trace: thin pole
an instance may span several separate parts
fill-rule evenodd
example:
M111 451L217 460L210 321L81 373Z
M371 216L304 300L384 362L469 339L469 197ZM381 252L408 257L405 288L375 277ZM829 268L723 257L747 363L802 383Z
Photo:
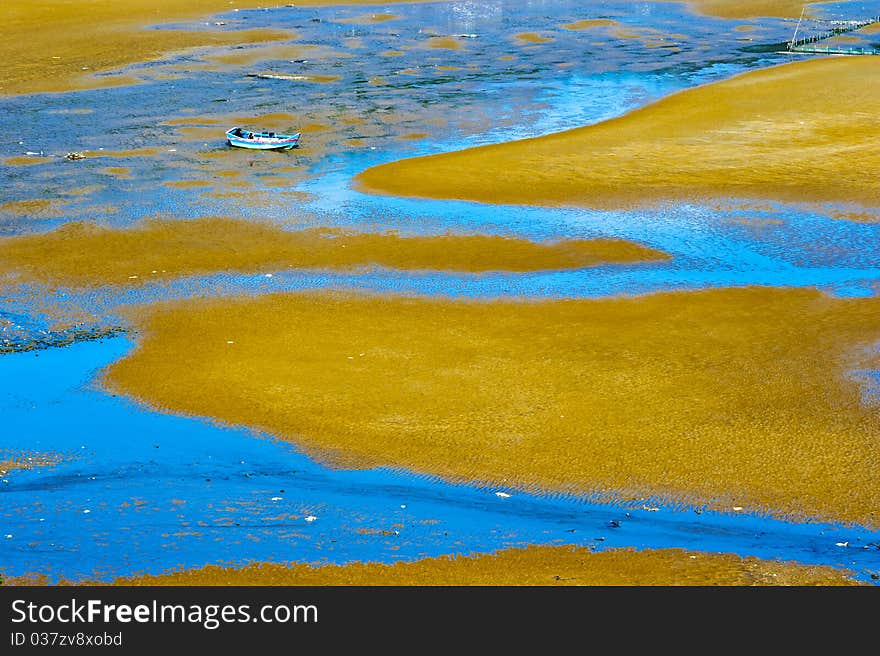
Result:
M789 51L793 48L795 44L797 34L807 6L803 6L801 14L799 18L792 38L789 44Z

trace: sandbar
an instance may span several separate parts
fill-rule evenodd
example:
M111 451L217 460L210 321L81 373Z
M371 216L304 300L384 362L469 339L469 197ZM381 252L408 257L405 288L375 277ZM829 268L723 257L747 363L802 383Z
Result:
M824 58L776 66L677 93L618 118L594 125L535 138L398 161L365 170L356 180L361 190L403 196L463 199L489 203L597 207L625 207L649 205L669 200L702 202L720 198L769 199L794 202L853 202L867 209L880 208L880 178L874 174L880 165L880 151L876 147L876 117L880 111L880 67L873 56L841 58Z
M447 556L393 564L353 563L345 566L259 563L239 568L214 566L159 575L124 578L114 581L115 585L135 586L148 585L217 586L244 585L293 586L307 585L360 586L472 586L481 585L500 586L654 586L658 585L789 586L820 586L859 585L846 570L722 554L669 549L647 550L617 549L595 552L585 547L557 546L530 546L474 556Z
M82 286L113 284L138 284L150 280L226 271L255 272L297 268L342 269L377 266L408 270L438 270L467 272L506 271L516 272L583 268L603 264L620 264L669 259L665 253L628 241L615 239L568 239L544 242L495 235L447 234L432 236L407 236L391 232L351 232L336 228L308 228L288 231L270 224L237 219L210 217L190 220L150 219L132 228L108 228L89 223L69 222L50 232L0 238L0 272L15 272L40 282Z
M133 310L139 347L106 371L104 384L160 408L257 428L302 445L314 458L338 467L392 466L464 481L638 503L650 497L738 512L770 513L778 517L817 518L879 526L880 470L877 466L878 407L865 398L866 383L855 371L880 368L875 344L880 337L880 298L834 298L816 290L754 287L593 299L549 300L473 300L332 293L294 293L161 304Z

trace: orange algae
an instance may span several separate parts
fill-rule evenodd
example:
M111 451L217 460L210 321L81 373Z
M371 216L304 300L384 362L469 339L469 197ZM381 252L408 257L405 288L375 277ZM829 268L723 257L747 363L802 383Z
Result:
M362 190L399 195L477 200L481 202L600 207L642 205L669 199L704 201L713 198L756 198L789 201L855 201L867 207L880 207L880 181L874 173L880 165L880 153L875 147L876 123L874 118L880 110L880 69L872 57L818 59L778 66L681 92L623 116L599 124L537 138L400 161L369 169L356 178Z
M401 18L399 15L388 13L371 13L349 18L337 19L335 22L347 24L362 25L368 25L397 20Z
M443 37L437 36L433 36L428 39L426 44L428 48L437 49L443 49L458 50L462 49L462 46L458 39L452 36L447 36Z
M131 169L124 167L106 167L102 169L101 168L101 172L115 177L124 178L130 178Z
M529 546L473 556L447 556L390 564L356 562L345 566L260 563L237 568L213 566L158 575L116 579L115 585L215 586L246 585L288 586L309 585L348 586L354 585L433 586L457 585L462 586L490 585L585 586L722 585L727 586L859 585L847 570L738 556L671 549L645 550L617 549L595 552L585 547L561 546Z
M618 25L617 21L609 19L584 19L565 24L562 27L568 30L576 31L604 27L608 27Z
M117 68L131 63L156 59L170 52L201 46L215 46L288 40L297 36L285 31L268 29L230 30L218 25L209 30L149 30L143 28L165 22L189 20L255 6L236 0L182 0L172 3L158 3L153 0L127 0L123 2L108 0L3 0L0 24L0 54L8 64L0 72L0 94L46 92L134 83L139 80L122 76L94 77L94 73ZM303 5L322 5L339 4L338 0L307 0ZM371 4L369 0L348 0L342 4L355 5ZM21 39L20 34L28 34L28 39Z
M806 7L806 16L812 16L811 6L822 3L816 0L686 0L691 9L703 15L725 18L745 18L764 17L799 18ZM671 1L669 0L652 0L656 1Z
M28 199L16 201L8 201L0 204L0 215L9 215L42 218L60 216L60 206L65 203L52 199L39 198L37 199Z
M82 153L86 158L122 158L148 156L153 156L161 152L161 149L154 147L147 147L143 148L119 151L109 150L88 150Z
M43 164L53 161L53 159L49 157L37 156L13 156L4 159L3 163L7 166L27 166Z
M533 32L518 33L515 37L519 42L532 44L537 43L545 43L553 41L553 39Z
M60 454L54 453L17 453L13 454L8 451L4 451L0 453L0 477L4 477L11 472L17 470L27 470L42 467L48 467L57 464L66 458Z
M864 403L860 381L848 373L855 367L880 365L870 347L880 336L880 298L833 298L809 289L746 288L657 294L630 298L541 301L453 301L444 299L295 294L171 304L141 309L132 317L142 333L138 350L106 370L106 385L163 408L256 427L301 444L315 456L341 465L404 467L453 479L630 499L652 496L719 507L879 525L880 470L877 466L878 408Z
M394 233L357 233L331 228L310 228L291 232L268 224L219 217L194 220L153 219L131 229L112 229L85 223L68 223L49 233L0 238L0 271L15 271L42 281L80 285L135 284L151 279L221 271L260 271L269 268L350 268L374 265L403 269L428 269L479 272L493 270L526 271L588 267L606 263L620 263L665 259L667 255L631 242L607 239L537 242L500 236L449 234L434 236L405 236Z
M3 19L0 23L0 54L8 64L0 73L0 93L28 93L89 88L135 81L127 78L115 80L92 77L94 73L116 68L133 62L155 59L168 52L199 46L278 40L287 38L287 32L267 29L239 31L225 30L146 30L141 28L166 20L192 18L214 11L228 11L232 6L220 0L193 0L163 5L147 0L127 0L124 4L107 0L80 0L74 3L57 0L4 0ZM20 38L20 34L29 34L27 39Z
M172 188L184 189L193 188L201 188L210 186L210 182L203 180L198 180L193 179L189 180L180 180L163 182L163 185Z

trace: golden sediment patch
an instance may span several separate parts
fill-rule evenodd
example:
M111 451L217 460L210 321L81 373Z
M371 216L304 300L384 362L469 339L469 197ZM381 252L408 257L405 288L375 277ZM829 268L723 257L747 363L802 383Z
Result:
M124 3L107 0L82 0L72 3L61 0L4 0L4 19L0 24L0 57L15 64L5 66L0 76L0 93L27 93L45 91L61 91L110 83L124 83L124 79L110 80L98 77L83 78L84 68L91 72L108 70L139 61L155 59L168 52L199 46L262 42L289 39L289 33L272 30L144 30L145 26L169 21L194 19L234 8L228 0L185 0L173 3L158 4L153 0L128 0ZM810 4L801 0L691 0L690 5L700 13L731 18L762 16L798 17L803 6ZM337 0L309 0L306 5L332 4ZM344 4L369 4L368 0L349 0ZM28 40L19 38L21 34L28 34Z
M162 152L162 149L154 147L145 147L143 148L133 149L120 151L106 150L101 149L97 150L87 150L82 154L88 158L113 158L144 157L153 156Z
M610 499L635 500L653 496L715 507L880 525L880 470L877 466L878 407L863 403L861 383L849 371L880 366L873 344L880 338L880 298L833 298L811 289L744 288L657 294L627 298L538 301L484 301L295 293L240 299L216 299L141 308L132 317L142 335L138 349L106 370L106 385L162 408L252 426L298 443L316 457L341 465L404 467L454 480L486 481L510 487L606 495Z
M290 60L316 56L319 46L307 44L272 44L270 45L258 45L247 48L240 48L206 56L207 60L230 66L243 66L270 60Z
M60 216L60 206L64 203L54 199L26 199L17 201L8 201L0 204L0 215L29 216L41 218L57 216Z
M807 9L806 16L810 17L814 15L810 6L822 3L816 0L685 0L690 8L697 13L709 16L732 19L739 19L763 17L799 18L803 10ZM651 0L665 2L678 0Z
M106 188L105 185L89 185L85 186L72 188L59 192L66 196L86 196Z
M560 546L530 546L471 556L447 556L390 564L354 562L345 566L260 563L237 568L213 566L158 575L117 579L115 585L165 585L198 586L261 585L282 586L315 585L474 586L478 585L597 586L704 585L747 586L774 585L860 585L851 577L852 572L824 566L812 566L747 557L672 549L645 550L617 549L595 552L586 547Z
M524 33L515 34L515 39L520 43L530 44L541 43L547 43L552 41L555 39L544 36L535 32L526 32Z
M214 117L198 116L192 116L180 117L163 121L162 125L176 126L177 125L216 125L225 123L225 121Z
M642 205L672 199L705 201L732 197L803 202L856 202L866 207L880 207L880 179L874 173L880 166L880 152L876 145L876 117L880 110L880 69L872 57L818 59L773 67L678 93L625 115L599 124L537 138L400 161L369 169L355 179L362 190L408 196L464 199L495 203L600 207Z
M210 186L210 182L206 180L201 180L191 179L189 180L184 180L168 181L163 183L163 186L180 189L199 188Z
M584 19L562 25L563 28L568 30L577 31L618 25L617 21L609 19Z
M370 13L368 14L363 14L358 16L335 20L334 22L358 25L368 25L397 20L402 17L398 15L389 13Z
M463 47L459 40L452 36L434 36L427 39L426 44L427 47L433 49L438 49L461 50Z
M12 156L14 157L9 157L3 160L3 164L7 166L29 166L42 164L53 161L53 158L40 156Z
M836 43L845 44L854 44L862 42L863 40L860 36L856 35L838 35L831 39L827 43L832 46Z
M616 38L631 40L638 40L648 47L659 47L673 43L667 39L675 39L677 35L667 34L651 28L634 28L619 26L615 26L610 30L610 34Z
M428 136L427 133L423 133L419 132L420 133L410 133L399 135L397 138L401 140L420 140L425 138Z
M337 75L319 74L310 74L303 76L306 81L320 83L327 83L334 82L342 78Z
M112 176L124 179L130 179L131 170L126 167L106 167L102 169L101 168L101 172Z
M869 211L847 210L833 210L829 213L832 218L845 220L862 223L875 223L880 222L880 210Z
M68 223L49 233L0 238L0 270L17 270L43 282L85 285L124 283L136 284L150 279L220 271L259 271L269 268L323 268L344 269L374 265L403 269L424 269L481 272L494 270L519 271L579 268L608 263L626 263L667 258L663 253L626 241L605 239L534 242L522 239L483 235L403 236L393 233L354 233L332 228L313 228L290 232L271 225L231 219L209 218L177 221L157 218L130 229L111 229L83 223Z
M391 57L396 57L404 55L404 52L397 50L385 50L387 51L379 52L380 56Z
M54 465L65 459L61 454L51 453L11 453L7 450L0 452L0 477L5 476L12 471L19 470L27 470L42 467L46 467Z
M157 59L165 53L201 46L289 39L288 32L268 29L244 30L146 30L145 26L166 20L191 18L206 12L231 9L229 5L219 0L192 0L161 6L151 0L127 0L124 4L107 0L83 0L73 3L56 0L4 0L3 20L0 24L0 56L7 63L0 72L0 94L61 91L126 83L124 78L94 77L93 74L135 62ZM19 38L27 33L28 39Z
M859 34L866 35L871 35L880 33L880 23L874 23L867 26L858 31Z

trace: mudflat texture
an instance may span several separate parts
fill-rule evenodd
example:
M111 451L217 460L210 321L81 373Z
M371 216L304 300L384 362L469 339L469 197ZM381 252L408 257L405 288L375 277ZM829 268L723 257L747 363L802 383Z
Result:
M336 228L310 228L288 232L272 224L220 218L190 220L151 220L131 229L110 229L82 223L68 223L53 232L0 239L0 269L45 282L77 285L134 284L150 280L224 271L260 272L270 268L303 268L348 269L371 266L416 270L426 269L473 272L493 271L527 271L579 268L604 264L669 259L664 253L625 240L609 239L578 240L573 239L544 242L494 235L470 235L404 236L394 233L355 233Z
M856 585L845 570L750 558L742 558L733 554L712 554L674 549L637 551L630 549L617 549L593 553L587 548L560 546L515 549L471 557L442 557L388 565L373 563L355 563L345 566L311 567L307 565L257 564L237 569L214 566L162 575L119 579L114 584L129 585L387 585L422 586L453 585L573 585L590 586L623 585L717 585L740 586L783 585Z
M693 503L849 521L876 527L880 492L876 408L865 402L856 369L878 363L869 346L878 339L880 304L876 298L836 299L810 289L744 288L611 299L531 302L485 302L418 298L285 294L250 299L189 302L146 308L133 317L141 333L139 348L107 370L105 384L162 408L260 428L304 445L315 457L347 466L391 465L447 477L624 499L652 494Z
M876 116L880 110L880 69L874 57L823 58L782 65L680 92L611 121L542 137L399 161L369 169L356 179L365 191L406 196L461 199L491 203L617 207L651 204L667 200L701 200L732 197L804 201L856 202L870 208L880 208L880 181L874 173L880 165L880 151L876 146Z

